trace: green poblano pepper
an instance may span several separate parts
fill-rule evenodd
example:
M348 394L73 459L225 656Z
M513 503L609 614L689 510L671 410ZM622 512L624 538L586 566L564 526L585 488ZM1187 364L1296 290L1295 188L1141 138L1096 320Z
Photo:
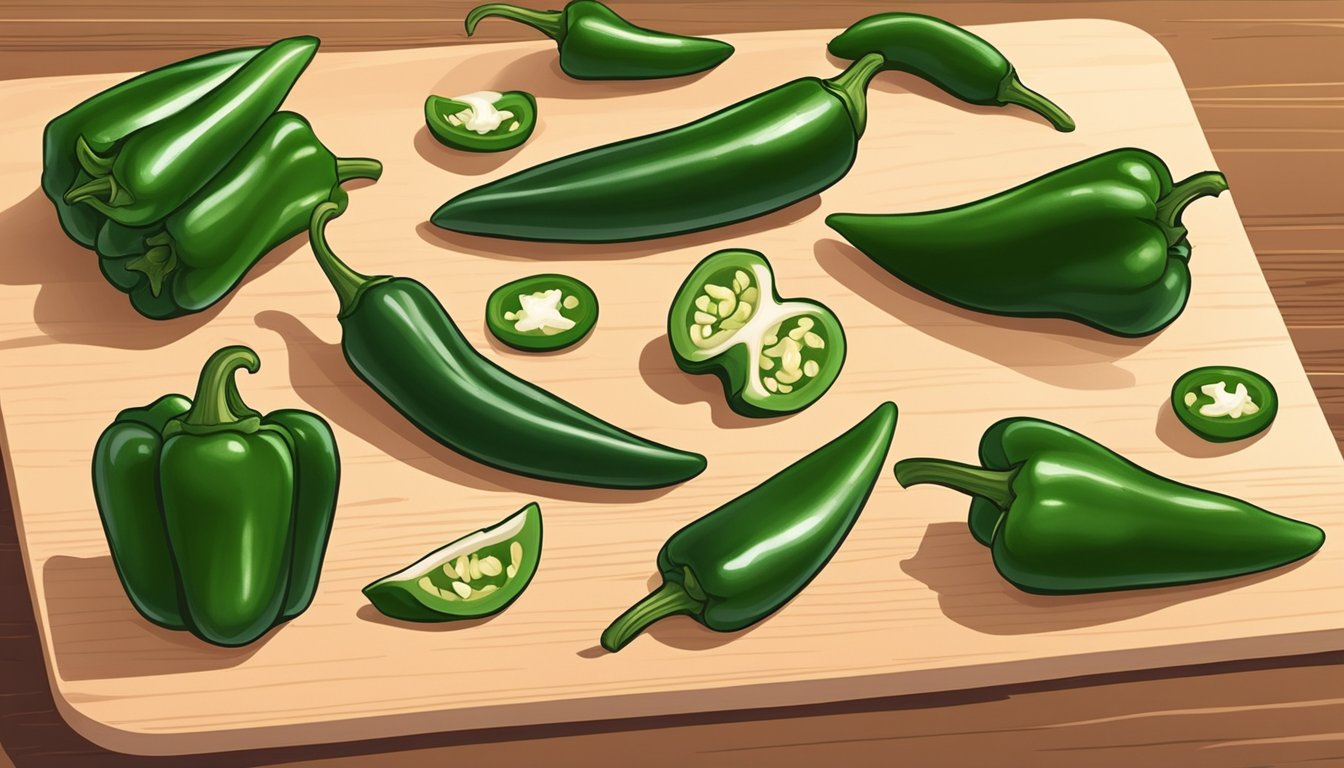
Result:
M334 513L339 480L339 458L331 429L318 415L298 410L279 410L264 416L244 405L233 378L237 369L259 370L257 354L245 347L233 346L218 350L204 365L194 400L170 394L145 407L124 410L99 438L93 456L93 483L97 504L117 573L132 604L147 620L169 629L188 630L208 643L238 647L256 640L275 625L300 615L313 600Z

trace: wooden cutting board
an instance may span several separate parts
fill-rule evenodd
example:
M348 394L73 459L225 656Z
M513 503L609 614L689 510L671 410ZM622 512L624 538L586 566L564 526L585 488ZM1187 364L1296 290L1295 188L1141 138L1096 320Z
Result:
M979 28L1016 63L1026 82L1064 105L1081 127L1062 135L1020 109L969 108L904 75L877 78L857 166L831 190L755 222L669 240L614 246L524 244L453 235L425 223L437 204L464 189L564 153L685 122L794 77L838 72L823 52L831 30L730 36L739 53L710 74L668 82L577 83L560 74L549 42L319 56L286 105L306 115L337 154L378 156L387 168L378 184L353 190L350 212L330 228L332 244L357 270L415 276L436 291L478 349L507 368L629 430L710 456L709 471L677 489L639 492L598 491L522 479L471 463L421 435L351 374L340 353L335 301L301 237L277 249L222 306L168 323L142 320L100 276L94 255L66 241L39 190L41 128L49 118L125 74L0 82L0 243L0 403L6 464L55 701L76 730L112 750L164 754L833 701L1344 648L1343 463L1242 229L1231 193L1190 207L1195 292L1183 318L1155 338L1120 341L1063 321L1003 320L946 307L878 271L822 225L827 212L917 210L966 202L1115 146L1145 146L1167 159L1177 177L1216 167L1176 70L1159 43L1134 27L1089 19ZM654 584L654 555L668 535L845 430L887 398L902 409L890 460L918 454L973 460L980 431L1002 416L1035 415L1074 427L1157 471L1324 527L1331 539L1313 559L1269 573L1196 586L1085 597L1034 597L1008 587L964 528L966 498L935 487L902 491L888 470L839 555L804 593L767 621L738 634L713 634L686 618L663 621L616 656L597 647L599 631ZM121 592L98 521L88 477L92 444L119 409L190 388L207 354L232 342L254 346L264 366L240 386L254 408L309 407L334 424L345 464L340 505L317 600L304 615L245 649L219 649L141 621ZM751 422L729 412L716 380L677 371L662 326L672 294L695 261L727 245L760 249L774 262L782 294L813 296L836 309L849 334L849 361L835 388L813 408L789 418ZM537 499L546 515L546 550L537 578L515 606L493 619L433 627L384 620L360 595L360 586ZM587 281L602 299L602 322L585 344L561 354L534 357L500 347L483 332L483 301L496 285L538 271L563 271ZM1165 403L1173 379L1206 363L1246 366L1271 376L1284 403L1273 429L1253 441L1214 447L1185 432ZM470 156L439 148L423 129L422 99L483 89L526 89L538 95L542 123L528 145L505 155Z

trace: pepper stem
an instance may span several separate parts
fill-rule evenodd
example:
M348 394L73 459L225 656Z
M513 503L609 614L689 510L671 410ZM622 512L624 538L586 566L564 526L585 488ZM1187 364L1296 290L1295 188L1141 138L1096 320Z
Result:
M377 279L355 271L349 267L334 254L325 238L325 227L329 221L343 213L345 205L329 200L316 206L311 216L309 230L310 246L320 266L337 294L340 305L340 315L344 316L353 309L362 290Z
M1074 120L1060 107L1048 98L1024 85L1018 77L1015 71L1011 69L1001 83L997 96L1000 103L1019 105L1039 114L1048 120L1055 129L1062 132L1072 132L1076 126Z
M600 639L601 646L611 652L617 652L652 624L664 618L676 615L693 615L705 607L703 601L694 599L682 584L666 580L660 587L619 616L603 632Z
M1229 188L1226 178L1222 173L1214 171L1205 171L1193 175L1173 185L1172 189L1156 202L1156 216L1159 222L1171 232L1178 233L1174 239L1169 235L1169 246L1184 236L1184 229L1181 223L1181 217L1185 208L1194 201L1205 196L1216 196Z
M985 498L1006 512L1016 498L1011 485L1017 470L996 470L939 459L927 458L912 458L897 462L894 469L897 480L904 487L920 484L936 484L964 493Z
M113 159L104 157L93 150L82 135L75 140L75 156L82 169L91 176L95 177L107 175L111 173L114 163Z
M465 19L466 35L471 36L480 20L493 16L501 17L520 22L536 29L558 42L565 37L565 29L563 21L564 11L540 11L503 3L490 3L476 7L468 13Z
M87 201L92 201L96 200L109 205L118 205L117 199L119 195L118 185L111 175L98 177L68 190L63 197L65 203L72 205Z
M176 268L178 262L176 254L171 245L155 245L147 240L147 244L153 245L144 254L127 262L126 269L143 273L148 278L151 294L157 298L162 292L164 281Z
M256 411L246 408L236 390L235 374L238 369L245 368L250 373L256 373L260 366L258 355L250 348L238 344L219 349L208 359L202 369L191 409L180 419L184 425L201 427L233 424L256 415Z
M869 53L852 63L840 74L828 80L823 81L824 85L837 95L846 107L856 130L856 137L862 137L866 126L867 112L866 90L872 78L882 69L887 60L880 53Z
M341 184L354 179L368 179L377 180L381 175L384 166L377 160L370 158L336 158L337 184Z

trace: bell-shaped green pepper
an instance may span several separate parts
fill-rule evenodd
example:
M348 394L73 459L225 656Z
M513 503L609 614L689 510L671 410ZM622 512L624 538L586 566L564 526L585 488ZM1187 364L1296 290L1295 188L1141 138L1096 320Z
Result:
M338 452L329 425L317 415L299 410L279 410L264 416L244 405L233 378L239 367L254 372L260 367L256 354L246 347L234 346L218 350L203 367L194 402L180 395L167 395L147 407L124 410L101 435L92 458L95 496L117 573L131 602L147 620L171 629L188 631L216 645L241 646L258 639L273 626L301 614L313 600L333 517L339 480Z
M1219 172L1200 172L1176 184L1162 160L1148 151L1133 148L1109 151L980 201L932 212L886 215L832 214L825 222L880 266L916 288L952 304L998 315L1069 318L1118 336L1135 337L1156 333L1180 316L1191 290L1189 234L1181 222L1182 212L1193 200L1227 190L1226 178Z
M1311 555L1324 543L1324 531L1313 525L1282 517L1241 500L1175 482L1147 471L1083 435L1047 421L1023 417L1000 420L984 433L979 448L981 467L922 457L897 462L895 476L904 487L924 483L942 485L973 496L969 513L969 530L979 542L991 548L995 566L1004 578L1023 591L1041 594L1067 594L1177 585L1231 577L1275 568Z

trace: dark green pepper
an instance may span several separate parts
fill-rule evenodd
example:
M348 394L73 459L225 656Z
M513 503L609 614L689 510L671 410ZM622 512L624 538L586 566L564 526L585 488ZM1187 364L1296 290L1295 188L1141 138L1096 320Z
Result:
M1278 396L1272 384L1257 373L1241 368L1226 366L1210 366L1193 369L1182 375L1174 384L1171 395L1171 405L1179 420L1200 437L1213 442L1227 442L1247 438L1266 430L1275 418L1278 408Z
M93 481L96 500L116 569L130 601L147 620L171 629L188 630L214 645L237 646L253 642L273 626L301 614L313 600L332 523L339 480L339 459L331 429L318 415L298 410L280 410L264 416L244 405L233 377L239 367L255 372L260 364L254 351L235 345L218 350L204 365L194 401L171 394L148 406L123 411L99 438L93 457Z
M491 333L507 345L525 351L551 351L571 346L585 337L597 323L599 309L597 299L590 287L573 277L556 274L542 274L524 278L505 284L491 293L486 303L486 324Z
M87 205L71 205L64 200L65 192L93 180L80 161L80 152L93 152L83 163L96 169L100 165L94 158L108 152L132 133L176 114L197 101L230 77L263 49L254 47L215 52L171 64L138 76L98 93L50 121L44 131L42 189L56 208L61 225L70 239L92 249L105 216Z
M503 3L492 3L479 6L468 13L465 20L466 33L471 36L480 20L493 16L514 20L535 28L558 43L561 69L572 78L593 80L614 79L651 79L687 75L711 69L726 60L735 50L731 45L717 40L656 32L633 25L596 0L572 0L560 11L540 11Z
M688 615L714 631L737 631L768 617L805 588L836 553L863 509L887 455L897 419L897 407L888 401L851 429L744 494L675 532L658 552L657 565L665 583L619 617L601 635L601 645L610 652L618 651L652 623L672 615Z
M999 315L1068 318L1118 336L1135 337L1156 333L1177 318L1187 303L1190 287L1188 230L1181 223L1182 212L1193 200L1228 189L1224 175L1209 170L1175 183L1162 160L1147 151L1132 148L1111 151L1074 164L985 199L940 211L888 215L832 214L825 222L880 266L916 288L958 306Z
M425 101L425 114L428 131L441 143L452 148L476 152L497 152L520 147L531 135L537 123L537 109L534 96L524 91L491 92L487 91L458 96L452 99L431 95Z
M288 111L274 114L230 163L189 201L162 221L145 228L126 227L110 220L103 225L97 242L102 272L113 285L129 295L133 307L148 318L163 319L205 310L231 291L258 260L281 243L306 230L313 207L333 197L334 187L353 178L377 179L383 169L378 161L365 158L337 158L321 143L304 117Z
M1023 591L1041 594L1085 593L1194 583L1263 571L1305 558L1321 547L1325 534L1316 526L1282 517L1237 499L1174 482L1139 467L1101 445L1062 426L1032 418L1008 418L989 427L979 443L981 467L928 458L902 460L895 465L896 477L904 487L929 482L972 495L968 524L975 539L992 549L994 565L1005 579Z
M654 443L617 428L516 377L477 353L433 294L422 284L409 278L362 275L348 268L330 249L323 234L326 223L341 211L337 203L323 203L315 209L310 229L310 246L339 297L343 352L357 375L428 436L469 458L511 472L547 480L610 488L655 488L682 482L703 472L705 457Z
M853 61L868 53L880 53L888 60L887 69L909 72L936 85L957 98L972 104L991 106L1020 105L1045 117L1058 131L1074 131L1075 124L1071 117L1050 100L1025 86L1017 76L1014 66L990 43L962 28L935 17L913 13L893 12L874 15L855 23L829 43L828 50L834 56Z
M687 373L714 373L722 380L730 407L737 413L758 418L797 412L817 401L836 380L845 360L846 343L843 329L832 311L814 300L797 298L781 300L776 292L773 269L761 253L744 250L722 250L707 257L698 264L678 290L669 313L668 334L675 362Z
M542 519L539 505L533 502L501 522L458 539L426 555L408 567L369 584L362 592L383 615L406 621L435 622L480 618L498 613L513 603L529 585L539 564L542 544Z
M93 147L89 142L77 140L77 158L91 179L67 190L62 198L67 204L85 204L110 219L129 226L144 226L162 219L185 202L225 167L279 107L316 52L319 42L315 37L297 37L278 41L250 59L223 83L175 113L143 127L104 152Z
M579 242L617 242L662 237L707 229L753 218L795 203L834 184L852 168L866 120L866 86L884 61L873 53L830 80L803 77L684 126L583 151L527 169L460 194L440 207L430 219L435 225L463 233L528 240Z

